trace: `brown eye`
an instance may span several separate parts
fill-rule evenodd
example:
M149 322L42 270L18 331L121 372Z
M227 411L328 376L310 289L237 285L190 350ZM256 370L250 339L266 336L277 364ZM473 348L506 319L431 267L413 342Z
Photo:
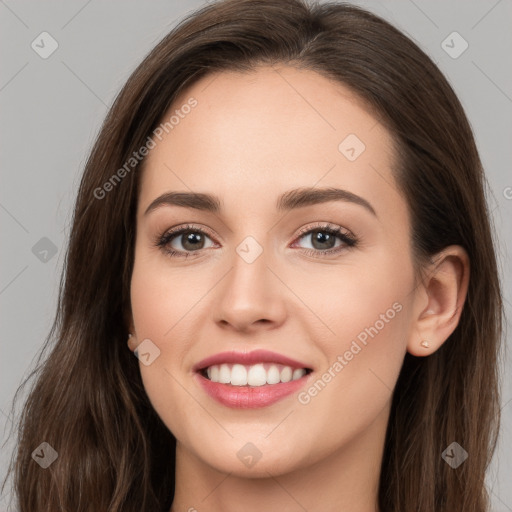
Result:
M191 226L187 226L167 232L158 239L157 244L162 250L172 256L189 256L190 254L213 246L211 239L202 229Z
M181 244L184 249L193 251L198 250L204 248L205 242L205 235L196 231L187 231L176 237L176 241L181 239Z
M336 253L343 249L355 246L357 242L355 238L351 235L342 231L340 227L334 228L327 226L324 227L320 226L302 232L298 239L309 241L311 247L305 247L306 254L314 255L327 255Z
M330 233L325 230L314 230L308 235L314 248L320 250L325 250L330 249L335 247L336 241L336 237L334 234Z

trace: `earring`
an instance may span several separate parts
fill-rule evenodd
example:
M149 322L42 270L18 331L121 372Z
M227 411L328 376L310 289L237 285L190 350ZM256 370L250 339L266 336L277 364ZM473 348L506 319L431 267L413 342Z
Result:
M430 346L429 341L427 340L423 340L420 344L421 346L425 348L429 348Z

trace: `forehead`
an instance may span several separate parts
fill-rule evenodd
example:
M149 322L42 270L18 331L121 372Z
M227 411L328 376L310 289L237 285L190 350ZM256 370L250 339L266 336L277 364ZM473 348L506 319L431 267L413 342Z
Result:
M298 69L289 66L273 67L263 66L249 72L223 72L207 75L182 92L162 119L161 140L153 138L156 144L145 159L139 201L141 208L161 193L171 190L209 192L222 196L246 196L250 207L250 198L272 193L273 197L293 187L332 186L342 186L356 193L365 193L368 199L378 195L378 188L387 182L392 193L394 188L391 172L394 162L393 140L389 132L381 125L362 100L347 87L310 70Z

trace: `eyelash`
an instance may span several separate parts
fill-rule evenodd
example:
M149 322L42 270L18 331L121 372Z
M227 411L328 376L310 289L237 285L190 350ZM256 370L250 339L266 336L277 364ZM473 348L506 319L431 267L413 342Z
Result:
M316 249L301 249L306 255L317 257L324 257L339 253L343 250L353 248L358 244L358 240L349 231L344 231L338 226L333 226L329 224L324 224L317 226L304 228L299 233L296 240L299 240L305 236L315 231L324 232L337 237L342 241L344 245L323 251ZM167 246L173 239L186 232L198 233L213 238L207 231L192 225L188 225L171 230L157 236L155 240L155 245L161 249L165 254L171 257L181 257L188 258L195 252L200 253L201 249L194 251L177 251L173 249L169 249Z

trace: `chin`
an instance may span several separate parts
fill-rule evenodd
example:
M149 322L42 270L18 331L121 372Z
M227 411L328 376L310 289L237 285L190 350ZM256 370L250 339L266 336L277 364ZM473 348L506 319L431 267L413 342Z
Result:
M231 439L226 443L219 443L218 437L201 444L200 450L194 450L197 457L216 470L220 472L244 478L267 478L271 475L275 476L293 471L301 463L297 458L296 449L289 451L285 449L280 449L268 440L259 442L257 436L247 436L247 438L257 439L253 441L242 441L238 438Z

